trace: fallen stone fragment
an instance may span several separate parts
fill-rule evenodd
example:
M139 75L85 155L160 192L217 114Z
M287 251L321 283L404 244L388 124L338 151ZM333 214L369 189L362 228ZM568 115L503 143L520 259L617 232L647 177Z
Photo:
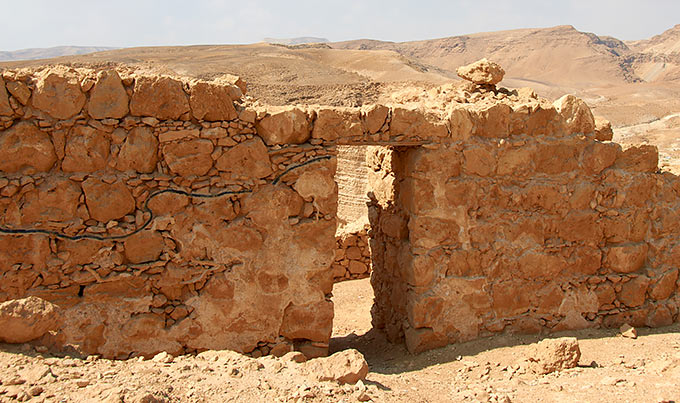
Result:
M43 394L44 388L41 386L37 385L32 387L28 390L28 393L32 396L39 396L42 392Z
M293 361L298 363L302 363L307 361L307 360L306 356L302 353L298 351L293 351L283 355L282 359L285 361Z
M581 354L577 339L572 337L566 337L555 339L547 339L529 346L530 350L528 353L529 369L535 373L540 374L546 374L562 370L577 367Z
M626 338L636 339L637 337L637 330L629 324L625 323L620 328L621 335Z
M0 338L0 342L11 343L24 343L39 338L49 331L58 329L58 322L57 307L49 302L35 296L31 296L27 298L7 301L0 304Z
M606 386L615 386L619 383L625 382L625 380L624 379L610 376L606 376L601 379L600 384Z
M306 363L306 371L316 376L319 381L336 381L342 384L348 383L353 384L360 380L365 379L368 373L368 365L365 359L361 353L354 349L351 349L338 352L328 357L318 358Z
M174 357L170 354L166 352L160 352L153 357L152 361L156 362L165 363L171 363L174 361Z
M485 58L474 63L464 66L458 67L457 72L458 76L464 79L472 82L476 84L483 84L494 85L498 83L503 79L505 72L503 68L498 64Z

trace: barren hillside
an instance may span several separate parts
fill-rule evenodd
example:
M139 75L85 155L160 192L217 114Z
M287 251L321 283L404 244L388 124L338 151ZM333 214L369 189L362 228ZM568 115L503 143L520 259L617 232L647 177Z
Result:
M335 48L372 50L381 49L389 49L419 62L452 72L459 66L467 64L484 57L492 59L503 65L507 72L505 83L511 86L531 86L543 91L553 93L576 90L606 84L623 84L636 81L637 77L624 62L624 56L630 54L630 49L622 42L613 38L601 38L595 35L578 31L573 26L559 26L554 28L536 29L525 29L484 33L422 41L398 43L360 40L332 44Z

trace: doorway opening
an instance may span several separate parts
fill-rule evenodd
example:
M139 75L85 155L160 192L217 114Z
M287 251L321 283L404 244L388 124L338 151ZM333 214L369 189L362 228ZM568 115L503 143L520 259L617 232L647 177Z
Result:
M338 223L336 233L336 247L335 260L331 267L334 280L333 292L334 312L333 330L330 347L331 352L350 347L357 348L368 339L373 339L376 335L372 313L378 308L374 306L374 275L373 249L382 249L377 240L372 238L371 222L375 220L376 207L387 198L393 198L393 188L394 174L385 165L391 162L392 151L391 147L361 145L363 146L337 146L337 169L335 179L338 185Z

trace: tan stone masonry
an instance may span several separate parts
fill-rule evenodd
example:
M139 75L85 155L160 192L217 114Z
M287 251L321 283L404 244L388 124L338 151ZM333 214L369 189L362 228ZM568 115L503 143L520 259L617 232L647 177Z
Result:
M591 112L582 101L568 96L551 105L528 90L511 91L470 83L444 86L400 104L368 106L358 109L317 106L263 107L241 96L246 87L233 77L210 81L144 75L123 69L102 70L57 66L37 70L3 71L0 90L0 302L33 295L51 302L60 310L60 327L39 341L60 349L72 346L85 353L116 357L228 349L259 355L297 349L310 356L327 354L334 310L330 297L338 246L335 236L338 188L334 180L337 144L380 145L369 159L371 178L370 239L375 295L373 322L395 341L405 339L411 352L504 331L545 332L592 326L663 325L678 320L678 263L680 259L680 182L675 176L657 172L657 151L651 145L624 150L596 129Z

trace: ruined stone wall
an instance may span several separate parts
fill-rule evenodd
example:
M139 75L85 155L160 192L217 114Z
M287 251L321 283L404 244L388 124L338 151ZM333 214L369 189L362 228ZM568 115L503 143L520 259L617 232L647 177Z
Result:
M329 299L332 283L329 268L334 258L336 199L334 150L310 139L308 116L297 110L293 127L285 127L275 118L232 103L241 99L241 88L226 82L182 81L173 78L57 67L36 72L5 72L0 87L0 113L5 130L0 133L0 302L34 294L59 306L63 324L53 338L44 342L61 347L72 344L85 353L121 358L136 354L151 354L165 350L174 354L207 349L232 349L257 355L298 347L310 356L326 354L334 310Z
M210 82L116 71L56 67L33 71L4 71L0 85L0 271L0 302L34 295L54 303L61 313L61 326L40 342L118 358L167 351L174 353L226 348L257 355L299 349L310 357L327 353L334 309L330 300L336 251L337 186L335 181L337 145L377 145L370 155L372 284L375 290L374 323L396 341L404 338L413 352L501 331L535 332L621 323L661 325L678 319L677 277L680 185L676 176L656 173L657 154L653 146L623 150L597 132L592 115L583 102L568 96L552 105L526 90L512 92L489 85L448 85L425 93L405 94L393 106L373 105L361 109L318 107L267 108L242 96L244 84L231 76Z
M680 180L671 174L656 174L658 158L656 147L644 146L623 150L618 144L598 140L588 111L576 112L578 100L567 97L553 106L537 104L528 114L525 108L504 109L489 125L475 125L468 131L458 133L459 140L432 149L423 147L397 148L377 166L392 177L392 194L375 200L372 214L374 259L374 284L377 300L374 309L374 325L384 328L392 341L404 338L410 351L416 352L503 331L535 333L604 326L612 327L627 323L637 326L663 326L678 320L678 283ZM565 118L559 111L572 110Z

